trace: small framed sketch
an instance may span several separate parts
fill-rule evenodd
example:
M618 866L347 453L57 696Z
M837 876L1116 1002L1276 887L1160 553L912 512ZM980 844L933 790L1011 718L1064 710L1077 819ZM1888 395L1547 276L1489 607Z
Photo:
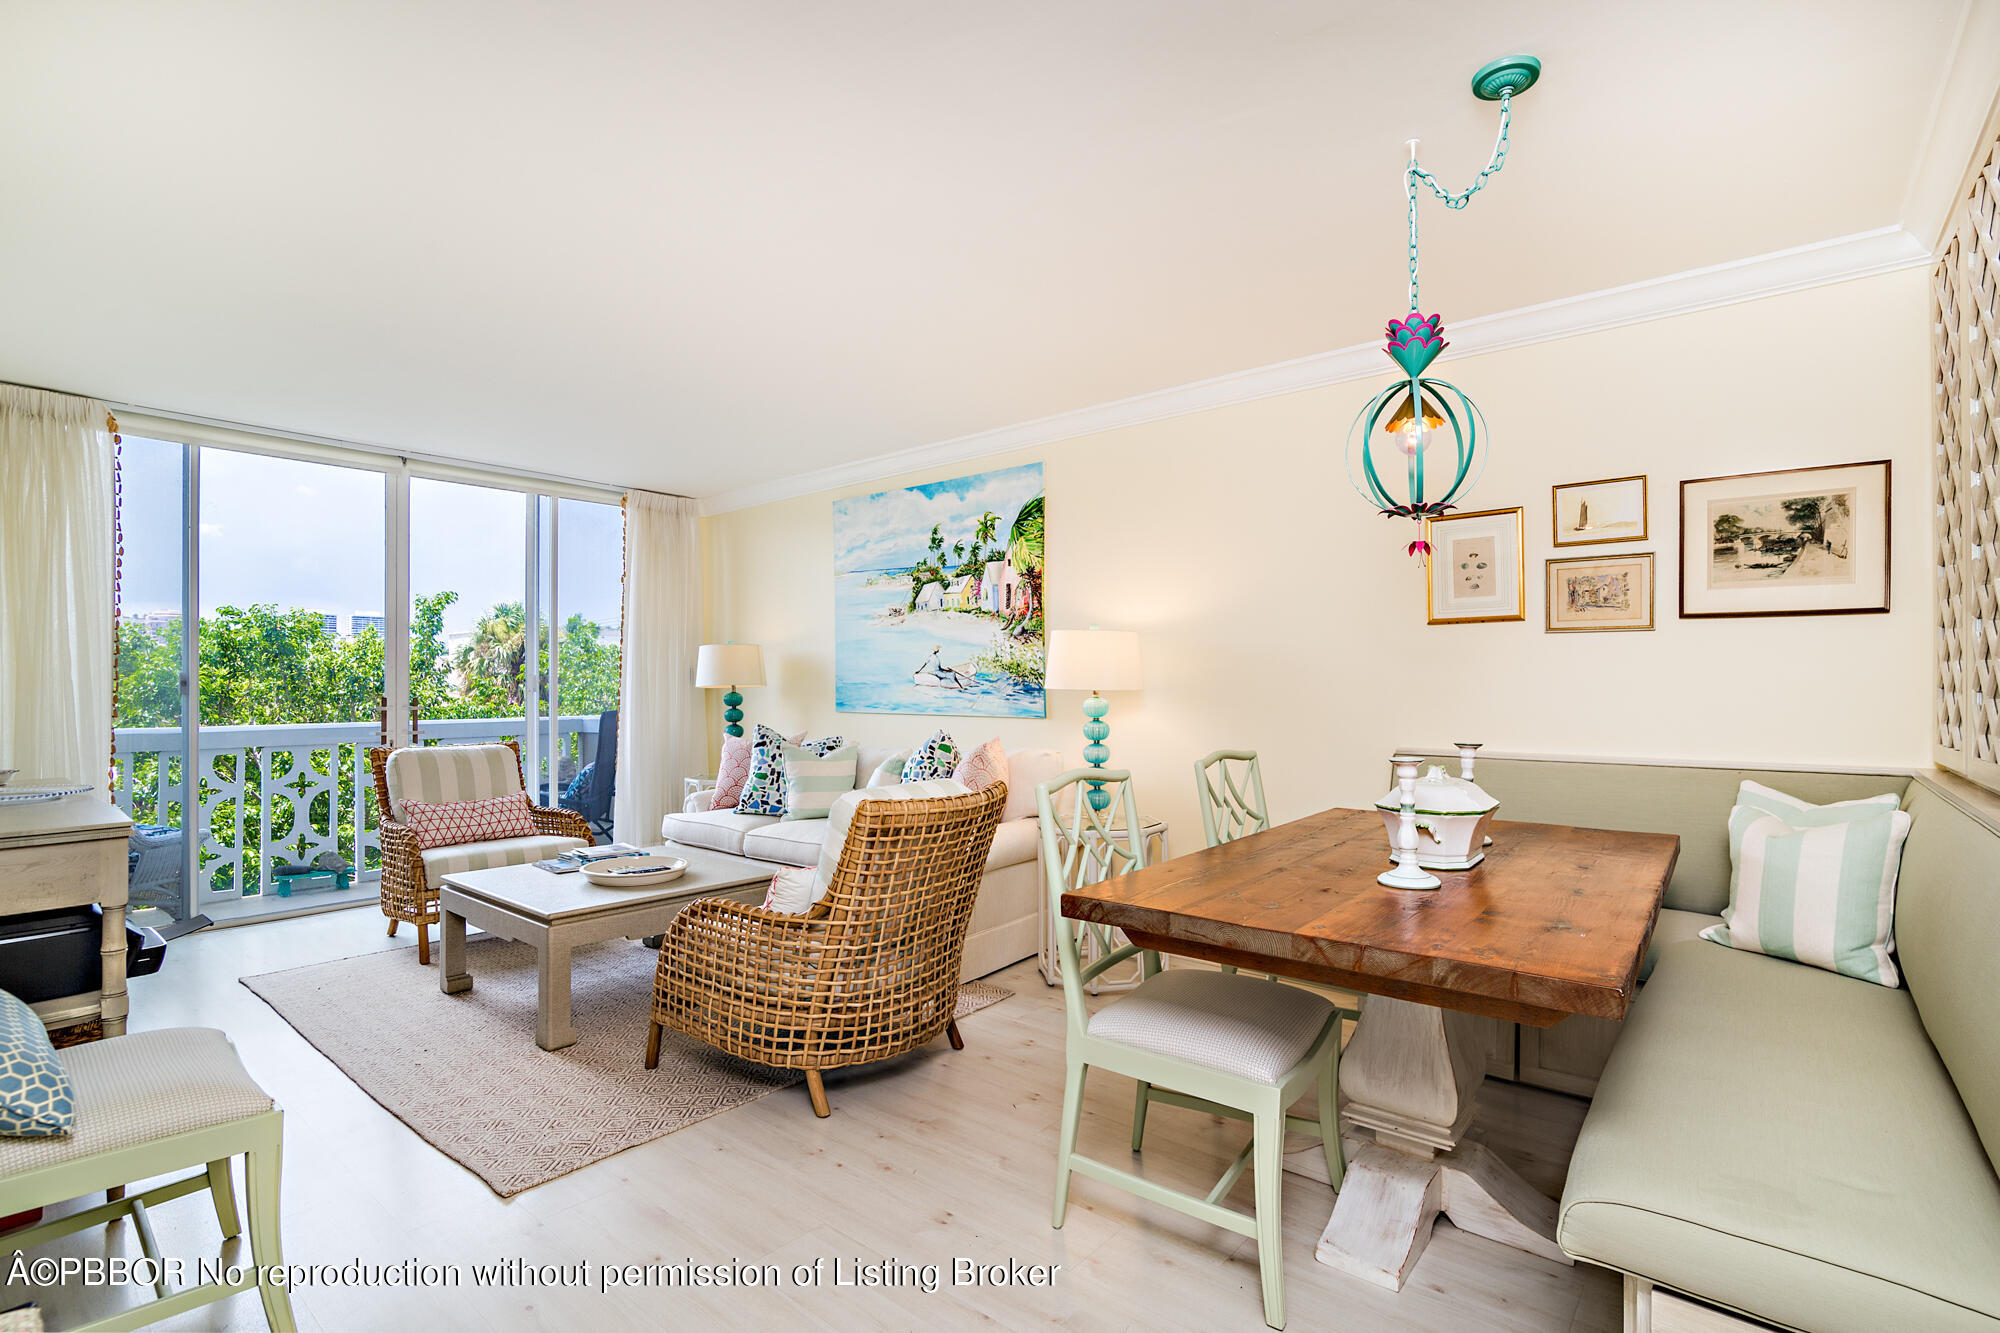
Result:
M1553 546L1560 547L1646 540L1648 533L1647 477L1639 476L1552 486Z
M1428 587L1427 600L1428 624L1525 620L1523 508L1449 514L1425 521L1424 538L1431 545L1427 561Z
M1654 628L1654 556L1650 553L1553 559L1546 561L1546 628L1548 632L1572 632L1650 630Z
M1692 618L1888 612L1889 606L1890 532L1890 462L1884 461L1690 480L1681 482L1680 616Z

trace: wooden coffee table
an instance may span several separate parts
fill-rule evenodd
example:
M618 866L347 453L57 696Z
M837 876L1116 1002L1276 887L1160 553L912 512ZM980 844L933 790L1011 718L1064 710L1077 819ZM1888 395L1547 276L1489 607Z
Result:
M623 937L639 938L662 933L684 907L701 897L720 896L754 904L762 901L775 870L773 864L670 843L650 850L687 859L690 867L679 879L651 887L605 888L592 884L580 873L552 874L529 864L449 874L441 880L442 949L440 988L449 995L471 990L474 981L467 967L466 928L468 923L496 936L533 945L537 953L538 987L536 1042L545 1051L573 1045L578 1037L571 1023L571 954L577 946Z
M1574 1013L1622 1020L1679 849L1675 836L1508 822L1494 823L1485 863L1466 871L1439 871L1435 891L1391 890L1375 881L1389 863L1388 841L1378 812L1334 809L1064 895L1063 914L1118 927L1139 946L1367 993L1360 1021L1341 1058L1342 1124L1354 1133L1335 1210L1315 1253L1322 1261L1391 1290L1402 1288L1441 1211L1462 1229L1568 1264L1554 1238L1555 1206L1481 1145L1466 1138L1485 1064L1466 1013L1547 1027ZM1294 1160L1325 1180L1318 1143Z

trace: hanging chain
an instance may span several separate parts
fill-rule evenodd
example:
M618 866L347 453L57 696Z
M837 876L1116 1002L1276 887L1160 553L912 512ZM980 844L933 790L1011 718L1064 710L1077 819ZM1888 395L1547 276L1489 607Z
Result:
M1509 146L1511 89L1503 89L1500 99L1500 123L1495 147L1489 163L1465 190L1453 193L1443 188L1432 173L1420 166L1413 151L1406 172L1406 194L1408 213L1408 291L1410 312L1419 312L1419 259L1417 197L1417 182L1421 179L1448 209L1463 210L1492 175L1503 169Z

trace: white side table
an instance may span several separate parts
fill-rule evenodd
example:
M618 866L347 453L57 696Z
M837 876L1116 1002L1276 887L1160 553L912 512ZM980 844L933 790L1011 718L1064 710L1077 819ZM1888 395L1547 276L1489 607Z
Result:
M684 778L684 806L687 799L699 792L713 789L716 785L718 779L714 774L705 776L690 776Z
M1043 922L1039 969L1047 985L1053 986L1061 984L1061 964L1056 934L1063 920L1054 915L1045 884L1041 897ZM1091 995L1135 989L1144 979L1142 960L1136 957L1129 961L1129 976L1124 965L1087 983L1086 989ZM1146 864L1150 866L1169 858L1168 826L1165 821L1148 821L1140 828ZM1102 837L1093 830L1085 830L1085 858L1094 874L1103 871ZM1080 962L1086 967L1101 955L1093 932L1085 932L1078 941ZM1116 948L1128 942L1122 931L1112 929L1109 933ZM1168 959L1162 956L1161 969L1168 967Z

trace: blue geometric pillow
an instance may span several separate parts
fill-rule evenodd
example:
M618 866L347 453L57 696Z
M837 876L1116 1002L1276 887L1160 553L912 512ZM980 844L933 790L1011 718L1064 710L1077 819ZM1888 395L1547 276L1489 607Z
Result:
M951 736L941 729L913 752L905 763L901 775L901 783L908 783L951 778L956 770L958 755Z
M783 816L787 810L783 750L787 738L759 723L753 748L751 773L736 806L738 813ZM843 736L804 741L802 747L822 758L846 743Z
M13 995L0 990L0 1135L19 1137L50 1137L70 1134L74 1113L71 1083L50 1042L45 1026L26 1004Z

